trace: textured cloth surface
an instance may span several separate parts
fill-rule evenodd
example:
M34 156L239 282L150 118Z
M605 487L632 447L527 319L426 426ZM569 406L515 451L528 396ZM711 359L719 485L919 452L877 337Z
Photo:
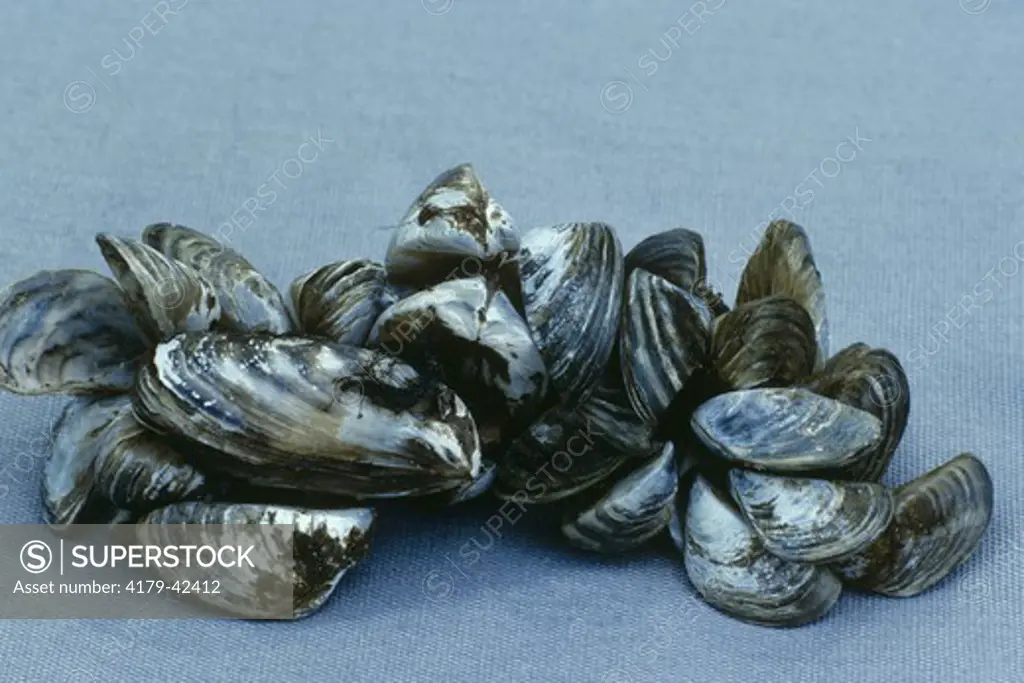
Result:
M281 286L312 267L347 256L383 257L390 225L434 175L457 162L472 161L493 193L523 228L568 220L603 220L617 227L626 249L651 232L684 225L705 234L713 279L732 297L741 265L769 217L790 217L808 228L826 284L835 350L858 340L890 348L903 359L913 382L910 427L886 480L902 482L968 449L989 464L997 484L997 512L979 553L940 586L916 599L902 600L847 594L825 620L805 628L781 631L748 626L717 613L694 597L678 559L656 550L617 561L579 555L539 529L547 513L538 507L497 537L483 525L498 505L488 501L443 518L385 519L368 562L354 570L321 614L300 623L0 621L0 679L7 681L435 681L764 682L1019 681L1024 668L1021 494L1024 490L1021 313L1024 308L1024 118L1024 4L1004 0L813 3L670 2L409 0L368 3L185 2L62 2L6 3L0 19L0 231L0 280L5 284L45 268L104 267L91 238L98 230L132 235L149 222L168 219L212 232L235 215L228 239ZM0 522L39 520L37 484L42 445L60 401L0 396L0 466L9 488L0 503ZM262 189L261 210L252 223L242 206ZM34 472L19 474L14 459L27 451ZM487 548L476 557L462 551L473 542Z

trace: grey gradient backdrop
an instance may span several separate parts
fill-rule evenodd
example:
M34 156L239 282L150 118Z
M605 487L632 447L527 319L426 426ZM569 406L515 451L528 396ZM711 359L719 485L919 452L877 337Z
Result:
M798 630L774 631L736 623L695 600L678 561L655 550L623 561L597 561L569 551L536 529L545 513L535 509L469 567L458 550L471 540L490 543L481 526L496 505L488 502L443 519L387 519L368 562L354 570L323 612L303 623L0 622L0 679L14 681L379 681L786 681L1020 681L1022 666L1022 416L1024 260L1024 5L1008 0L929 0L841 2L707 0L715 14L695 19L688 2L402 1L351 3L170 1L180 12L158 19L150 2L36 2L6 4L0 14L0 281L10 282L44 268L103 266L91 238L98 230L130 234L158 219L215 231L319 130L332 142L309 164L288 163L275 202L230 240L279 284L331 259L384 254L386 231L426 182L450 164L472 160L492 191L522 226L595 218L616 225L627 248L650 232L683 225L703 231L713 263L712 276L732 297L740 256L755 244L760 226L784 200L811 235L827 285L835 349L857 340L890 348L905 360L914 386L910 426L888 479L900 483L969 448L984 457L997 481L997 513L979 554L936 589L911 601L847 595L824 621ZM0 475L10 478L16 454L40 450L59 401L0 396ZM0 522L38 520L36 473L0 499ZM846 162L830 161L840 143L857 133L869 140L839 149Z

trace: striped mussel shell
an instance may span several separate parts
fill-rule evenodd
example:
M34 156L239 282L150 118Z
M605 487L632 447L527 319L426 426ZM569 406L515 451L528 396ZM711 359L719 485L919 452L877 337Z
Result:
M166 438L147 429L137 421L131 409L130 404L106 425L96 441L96 453L93 467L94 491L120 509L136 512L143 512L199 495L206 485L206 478L179 449L188 447L187 443Z
M722 315L729 310L722 297L711 284L708 278L703 239L699 233L686 229L678 228L654 234L642 240L628 252L625 258L625 275L628 281L630 273L639 268L665 279L681 289L699 295L715 316Z
M571 409L589 394L603 376L618 335L624 283L624 269L621 245L613 229L604 223L568 223L531 230L523 236L520 257L526 318L534 340L546 364L552 389L561 404Z
M59 530L71 524L96 522L104 513L96 504L94 465L98 451L98 445L105 429L120 415L131 410L130 397L122 395L97 398L77 399L67 404L52 428L51 447L44 460L41 484L41 494L45 522Z
M767 626L798 626L821 618L834 606L841 593L841 583L829 570L812 564L784 560L769 552L762 539L725 495L718 491L702 476L697 476L689 492L683 532L684 565L690 582L707 602L717 609L735 618Z
M881 421L883 438L876 448L859 463L835 474L843 478L854 480L878 481L886 471L901 440L909 419L910 405L910 388L907 376L899 360L890 352L884 349L874 349L858 342L844 349L828 360L822 371L810 380L806 387L815 392L871 413Z
M709 363L725 387L734 390L791 385L810 376L813 371L817 356L816 335L812 320L803 307L791 298L780 296L772 296L742 304L716 319L711 342Z
M617 481L594 502L589 502L566 514L561 527L562 534L576 547L590 551L609 553L621 553L640 546L664 530L668 524L675 501L679 478L674 447L668 442L658 456L636 468Z
M179 333L208 330L221 319L222 309L213 284L190 267L169 257L141 242L100 233L96 238L102 254L121 288L129 309L152 343L166 340Z
M401 358L422 371L438 370L441 379L465 401L473 415L483 443L488 450L503 441L505 435L518 433L533 420L547 394L548 376L544 361L525 322L502 291L482 276L449 280L414 293L388 308L376 322L367 339L367 346Z
M441 174L417 197L395 229L385 257L385 266L389 281L405 287L422 288L451 279L484 275L499 282L516 309L522 311L522 296L519 267L515 257L520 245L511 217L491 196L470 164L461 164Z
M803 228L789 221L777 220L769 224L758 246L747 262L740 279L737 295L737 305L777 295L789 297L805 308L812 321L816 335L816 367L821 367L829 355L829 331L824 290L820 273L815 263L809 240Z
M297 278L290 286L291 301L296 314L300 331L305 335L324 338L337 343L359 346L363 345L376 320L386 310L398 300L398 295L388 282L383 264L365 259L356 259L328 264Z
M287 334L293 332L295 328L284 300L277 288L238 252L223 245L212 237L187 227L168 223L158 223L147 226L143 232L143 242L168 257L186 265L212 285L222 309L219 325L222 329L244 332Z
M652 425L658 425L690 377L706 364L712 323L712 314L702 299L659 276L642 269L636 269L630 275L626 288L626 302L619 339L619 355L623 379L631 404L638 415Z
M973 454L965 453L895 490L894 494L895 510L891 523L876 541L858 553L832 567L844 581L856 587L893 597L914 596L933 587L969 558L977 548L991 520L993 511L993 481L985 465Z
M152 361L141 370L133 397L135 414L147 427L207 445L202 454L202 469L248 480L253 485L329 493L356 498L372 498L423 495L456 488L477 477L480 465L480 447L476 427L466 405L450 388L419 373L401 360L374 351L312 339L211 333L183 334L157 347Z
M347 571L367 555L376 515L370 508L314 509L268 504L185 502L161 508L146 515L135 526L140 543L157 546L206 545L214 548L251 546L248 562L238 561L228 570L216 572L217 591L189 591L188 597L218 611L251 619L301 619L314 613L326 603ZM167 583L204 579L211 583L197 568L164 562L156 569Z
M882 436L880 421L869 413L802 388L763 388L730 392L718 395L700 405L694 413L691 422L695 434L712 453L733 464L757 470L782 474L819 472L852 466L871 456Z
M759 536L766 549L779 558L795 562L820 563L840 560L860 551L881 536L893 518L894 506L892 492L878 483L833 481L818 479L776 476L738 469L729 472L730 493L749 524Z
M147 341L128 309L124 296L115 282L94 272L82 270L42 271L3 290L0 294L0 389L20 394L68 393L75 394L108 393L130 389L137 367L146 353Z

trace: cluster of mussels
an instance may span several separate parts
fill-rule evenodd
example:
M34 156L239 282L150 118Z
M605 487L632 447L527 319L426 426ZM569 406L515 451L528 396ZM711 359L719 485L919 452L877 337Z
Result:
M294 617L306 616L323 604L346 570L365 555L375 516L367 501L414 496L449 505L490 491L507 500L548 506L569 543L588 551L620 553L667 533L681 552L689 579L706 602L739 619L770 625L797 625L820 617L834 605L844 584L888 595L909 596L930 588L973 553L992 516L992 482L982 462L967 453L893 491L878 483L906 429L910 390L901 364L890 352L856 343L830 357L823 287L804 230L790 222L773 222L744 269L734 309L708 286L701 235L681 228L650 236L625 255L614 230L603 223L569 223L516 234L508 214L491 197L468 164L443 173L418 197L395 229L383 264L365 259L332 263L296 279L286 300L244 257L200 232L167 223L148 226L139 241L102 234L96 238L115 279L82 270L44 271L0 293L0 387L20 394L76 394L57 424L41 487L50 524L129 521L151 537L153 525L287 522L295 525ZM221 607L259 601L255 596L237 595Z

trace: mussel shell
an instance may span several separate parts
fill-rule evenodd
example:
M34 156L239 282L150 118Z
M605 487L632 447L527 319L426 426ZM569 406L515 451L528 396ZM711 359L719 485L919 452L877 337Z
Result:
M880 484L863 482L835 482L817 479L782 477L735 469L729 473L730 492L748 522L761 538L767 550L779 558L795 562L817 563L838 560L863 549L883 533L893 518L894 504L891 492Z
M884 534L864 550L834 567L842 579L852 585L889 596L900 597L914 596L934 586L970 557L978 546L991 520L993 509L993 482L984 464L972 454L963 454L895 490L895 516Z
M880 444L860 462L843 471L843 478L855 480L878 481L886 471L906 428L910 410L910 388L907 376L898 359L887 350L871 348L864 344L858 343L844 349L828 360L823 369L807 386L811 390L873 414L881 421L883 438Z
M820 273L815 264L808 237L800 226L785 220L776 220L769 225L759 245L745 267L738 286L737 305L774 295L788 296L804 307L813 321L817 339L817 367L822 367L829 354L829 334L825 296Z
M153 361L141 370L134 397L134 413L146 425L209 445L201 464L204 471L223 471L257 485L318 491L359 498L428 494L461 486L479 473L480 449L476 428L467 407L450 388L420 375L405 362L370 350L295 337L242 336L220 333L183 334L157 347Z
M571 410L561 406L555 406L546 411L524 432L496 457L499 473L495 488L498 495L505 498L517 496L536 502L551 502L569 497L605 480L621 467L639 463L654 457L661 447L651 427L639 418L629 404L618 373L611 368L588 398Z
M548 377L543 358L534 343L529 329L503 292L495 289L482 277L446 281L415 293L393 305L380 316L369 335L367 344L388 354L401 357L422 371L429 365L439 368L442 380L464 400L473 414L482 438L487 443L501 439L492 432L500 434L511 426L513 433L520 431L532 420L547 392Z
M609 448L607 442L601 438L601 428L592 417L557 406L547 411L505 449L497 454L498 478L494 491L501 498L538 503L555 502L582 491L602 481L632 459L628 454Z
M218 572L219 592L197 592L190 595L210 606L245 618L278 618L278 612L272 608L268 615L266 601L290 593L292 597L292 618L297 619L311 615L326 602L347 570L367 555L375 517L372 509L317 510L271 505L187 502L171 505L152 512L138 522L136 529L140 542L150 545L179 545L183 538L215 547L237 542L243 532L230 530L241 525L293 525L292 535L289 539L269 533L260 536L263 542L255 545L251 558L253 567L241 561L229 571ZM158 570L169 583L183 578L195 580L195 575L163 563ZM291 572L274 573L280 562L260 561L259 557L278 559L286 555L295 557ZM181 525L189 525L187 532Z
M571 409L592 390L603 374L617 339L624 284L624 269L621 245L613 229L602 223L569 223L529 231L523 237L520 257L526 318L534 339L548 369L551 385L562 405Z
M479 474L470 482L449 492L437 494L446 498L448 505L454 505L472 500L481 497L489 491L496 481L498 472L496 463L490 460L484 459L481 463Z
M575 546L584 550L609 553L624 552L639 546L660 533L668 524L677 489L678 477L673 446L668 442L657 457L634 470L617 482L597 501L567 515L561 527L563 535Z
M769 388L736 391L718 395L705 402L694 412L691 423L696 435L714 453L727 460L743 464L754 469L785 474L843 468L858 462L875 448L881 439L881 422L871 414L801 388Z
M220 319L222 308L211 283L188 266L171 259L144 243L100 233L96 240L107 263L123 291L129 309L142 329L153 342L165 340L181 332L207 330Z
M626 295L627 299L621 327L619 353L625 387L632 405L637 414L650 424L657 425L694 371L706 363L712 322L711 312L701 299L658 276L638 268L629 277Z
M92 272L81 270L40 271L0 292L0 389L21 394L41 394L59 392L78 394L123 391L130 388L138 364L145 353L146 341L128 310L120 289L112 280Z
M723 315L730 309L708 279L703 239L697 232L679 228L651 235L636 245L625 257L625 275L627 279L634 269L640 268L659 276L702 299L715 316Z
M212 284L223 312L219 326L232 330L278 334L293 332L294 326L283 298L275 286L253 267L251 263L234 250L226 247L212 237L187 227L168 223L158 223L147 226L143 232L143 241L166 256L187 265Z
M105 426L96 443L97 454L94 464L94 490L119 508L131 511L146 511L186 499L200 492L206 483L205 475L187 461L169 440L145 429L137 420L129 408L122 412Z
M398 300L397 294L387 282L384 266L374 261L359 259L328 264L297 278L290 286L291 299L298 319L300 330L306 335L322 337L338 343L359 346L363 345L374 323L380 315Z
M640 418L632 407L618 371L618 367L609 367L608 373L585 401L576 408L576 413L582 416L584 420L599 426L597 430L597 436L608 450L643 460L652 458L658 453L662 445L658 439L652 426Z
M827 570L813 565L786 561L768 552L759 536L752 530L739 512L702 477L698 475L690 492L685 522L684 564L691 583L708 603L726 614L750 622L770 626L797 626L820 618L834 606L841 592L841 582Z
M68 403L61 415L53 426L51 451L44 462L41 490L45 519L48 524L59 529L71 524L93 522L92 508L94 493L94 463L97 453L97 443L104 430L118 415L131 410L130 398L125 395L94 399L79 399Z
M814 325L803 306L788 297L772 296L740 305L715 321L711 345L710 361L724 384L734 390L773 386L788 386L808 377L813 371L817 355Z
M510 217L500 205L492 199L470 164L461 164L436 177L412 204L395 230L387 252L385 261L388 277L392 282L415 287L425 287L450 279L481 274L484 270L496 272L507 266L518 273L513 257L519 248L519 240ZM519 291L510 291L509 296L516 303L520 297ZM512 278L512 282L518 290L517 278Z
M681 449L679 444L675 444L678 479L677 489L673 503L669 508L669 520L667 526L668 537L671 542L680 553L684 553L686 546L685 523L686 511L689 500L689 493L692 488L693 480L699 475L698 466L698 460L692 452L686 452Z
M685 229L674 229L651 235L640 242L625 255L625 274L627 278L635 269L640 268L665 279L685 291L692 291L707 278L707 272L703 239L698 233Z

